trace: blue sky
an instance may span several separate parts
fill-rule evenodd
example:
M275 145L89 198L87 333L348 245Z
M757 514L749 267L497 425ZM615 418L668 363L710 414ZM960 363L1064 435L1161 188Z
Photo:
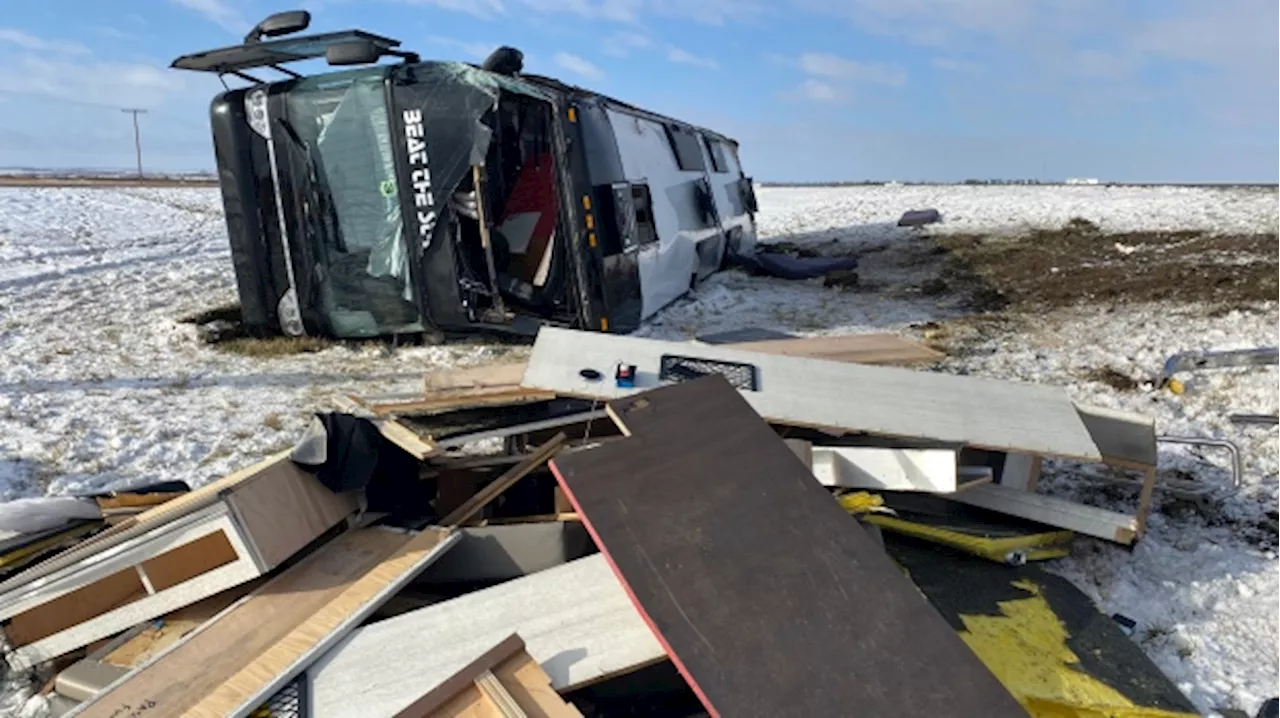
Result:
M1277 181L1280 89L1277 41L1280 24L1276 0L319 0L293 5L251 0L45 0L9 4L0 19L0 166L127 167L133 163L132 128L119 106L141 107L144 162L150 170L207 169L214 165L206 113L217 79L166 68L176 55L238 42L253 23L272 12L299 7L313 12L312 31L359 27L398 38L425 57L478 61L499 43L517 46L526 53L526 70L555 76L726 133L740 140L746 172L764 181L959 180L970 177L1093 177L1121 181Z

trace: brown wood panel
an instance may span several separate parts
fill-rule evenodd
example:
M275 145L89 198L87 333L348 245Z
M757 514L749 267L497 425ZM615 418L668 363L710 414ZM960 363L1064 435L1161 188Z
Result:
M142 562L142 567L154 591L159 592L172 587L222 566L235 562L239 557L224 532L219 530Z
M891 364L902 365L937 362L945 359L946 355L917 342L892 334L864 334L854 335L779 339L732 343L728 345L735 349L758 352L864 364Z
M5 627L5 633L11 645L16 647L30 644L148 595L135 567L131 566L95 582L77 589L12 617Z
M528 655L519 636L514 634L492 648L409 706L396 714L396 718L479 718L483 717L506 718L512 714L502 710L498 706L504 700L522 715L532 718L582 718L582 714L558 695L551 685L551 680L541 666Z
M552 469L647 623L713 716L945 715L994 717L1026 714L862 527L844 512L795 455L722 377L712 376L616 400L608 407L632 438L554 459Z
M240 605L151 664L137 671L126 681L96 699L81 712L83 718L118 718L146 707L143 714L150 718L184 715L202 699L352 585L354 581L402 548L411 537L382 529L371 528L348 532L330 542L267 583Z
M249 583L237 586L165 615L145 628L103 657L101 662L127 669L139 666L158 654L207 622L223 610L264 583L266 579L257 579Z

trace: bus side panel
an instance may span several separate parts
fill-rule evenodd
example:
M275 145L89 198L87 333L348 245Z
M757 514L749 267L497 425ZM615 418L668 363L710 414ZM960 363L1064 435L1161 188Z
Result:
M723 149L721 156L726 160L721 172L711 171L710 180L721 224L726 234L736 246L736 251L749 254L757 242L757 234L753 211L749 209L742 191L742 183L747 181L740 164L736 143L708 136L710 143L718 143Z
M597 103L582 99L576 107L593 211L597 243L595 254L601 269L601 290L609 332L628 333L640 327L643 305L637 248L623 247L612 196L612 185L627 181L616 141L606 110Z
M643 303L641 319L646 319L690 290L699 267L698 244L706 240L717 241L721 236L719 228L704 221L696 200L695 185L706 176L702 170L680 170L663 123L611 108L607 110L617 143L626 180L647 183L652 204L652 215L658 241L641 246L637 254Z

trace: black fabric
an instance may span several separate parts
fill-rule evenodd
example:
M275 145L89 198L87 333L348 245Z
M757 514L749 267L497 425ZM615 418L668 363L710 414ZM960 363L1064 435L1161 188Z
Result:
M854 257L796 257L786 254L762 251L746 254L731 251L725 262L729 266L738 266L753 274L759 274L791 280L800 280L816 278L835 271L854 269L858 266L858 259Z
M315 475L322 484L334 492L365 491L368 511L390 514L392 518L435 518L430 503L434 496L434 488L419 479L419 467L416 459L383 437L376 426L369 419L341 413L318 413L317 418L324 427L326 438L326 462L318 467L299 463L301 468Z

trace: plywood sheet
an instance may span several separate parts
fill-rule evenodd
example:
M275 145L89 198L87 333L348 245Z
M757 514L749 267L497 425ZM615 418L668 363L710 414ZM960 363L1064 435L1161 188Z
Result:
M554 473L641 613L664 644L672 660L713 716L847 715L852 708L865 715L1025 716L1015 701L865 531L837 505L796 456L722 377L707 377L609 403L608 410L632 438L552 460Z
M513 633L520 633L530 656L544 668L556 689L562 692L664 660L665 653L655 637L640 618L602 556L598 554L360 628L308 670L314 714L328 718L359 718L393 715L466 666L477 654Z
M758 390L741 392L749 404L762 416L773 423L961 443L983 448L1018 451L1099 461L1102 457L1074 406L1062 388L904 369L747 352L728 348L545 327L540 329L522 385L552 391L563 395L605 400L622 397L659 386L659 367L664 354L752 364L757 368ZM612 380L617 362L637 365L636 388L617 388ZM592 381L579 374L585 368L597 370L605 379Z
M945 359L946 355L921 344L893 334L884 333L853 335L777 339L760 341L736 342L727 345L737 350L865 364L905 365L937 362Z
M209 714L195 711L198 705L225 684L253 667L254 662L285 644L307 622L357 584L361 578L401 552L412 539L406 534L372 527L346 533L300 561L186 640L100 695L76 714L96 718L115 716L126 706L147 706L147 717Z

